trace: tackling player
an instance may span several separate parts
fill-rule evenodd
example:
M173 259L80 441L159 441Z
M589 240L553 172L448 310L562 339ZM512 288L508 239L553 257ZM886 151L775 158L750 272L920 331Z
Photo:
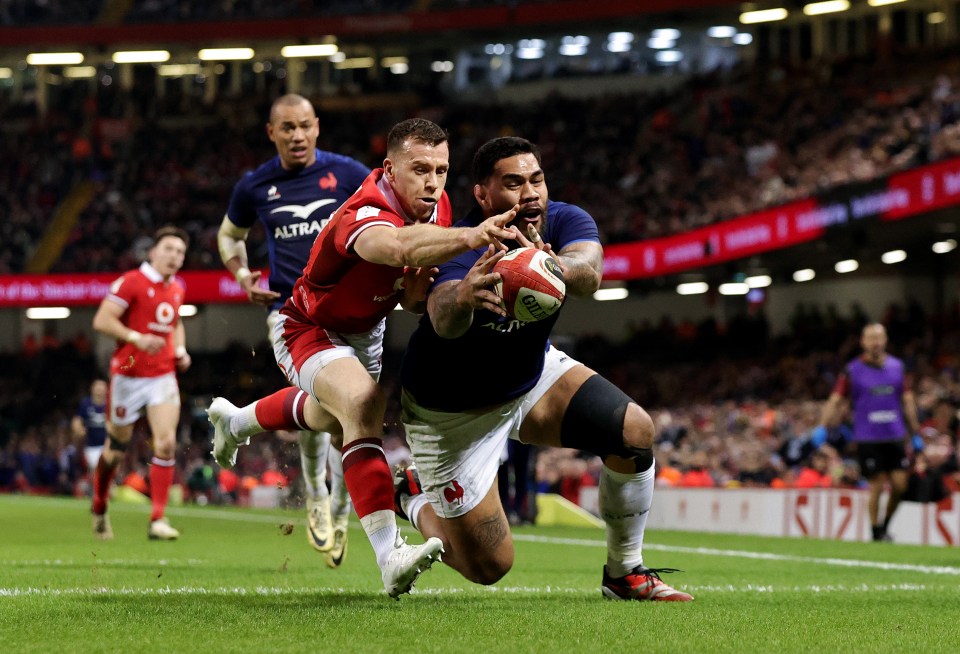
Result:
M218 233L219 252L225 267L233 274L250 301L268 308L267 325L271 344L275 346L273 325L308 260L313 242L334 211L353 194L370 172L366 166L351 158L315 148L319 132L319 121L310 102L300 95L288 94L274 100L265 130L278 151L276 156L242 178L236 185ZM336 568L343 562L346 550L348 520L351 506L344 482L339 451L330 452L330 433L301 430L299 441L308 519L307 538L312 547L323 553L328 566ZM249 271L246 244L250 229L259 219L265 228L270 265L269 290L258 285L262 273ZM331 476L331 490L326 487L326 471L329 462Z
M179 537L179 532L171 526L164 515L175 466L176 431L180 414L180 397L176 371L185 372L192 362L186 348L184 327L178 316L185 290L175 276L182 266L189 240L185 230L167 225L155 232L147 263L117 279L95 313L92 326L99 332L118 341L110 363L110 385L107 419L107 441L95 470L92 508L94 534L105 541L113 537L107 511L110 483L132 436L134 424L145 413L152 434L153 452L150 469L150 490L152 505L148 535L150 539L173 540Z
M430 538L420 546L409 546L400 538L394 513L392 476L381 447L385 398L379 386L385 319L398 303L408 310L422 311L425 292L437 264L474 248L496 243L513 235L502 226L515 215L512 210L470 228L442 228L434 224L450 211L444 190L449 164L447 135L439 126L425 119L410 119L394 125L387 137L387 155L382 167L373 171L354 195L335 212L314 243L308 264L274 325L276 359L293 386L239 409L222 398L215 398L207 412L215 428L214 454L221 465L232 466L238 447L253 435L265 431L298 427L342 433L344 478L362 525L374 549L386 591L392 598L408 591L420 573L442 554L441 540Z
M663 583L658 573L674 570L645 567L641 548L654 490L653 422L644 410L610 382L550 345L549 334L560 313L530 324L507 317L491 287L500 279L492 267L503 255L488 247L470 251L441 266L427 300L427 313L412 336L402 364L402 418L415 464L398 473L398 511L426 536L442 538L447 563L473 582L492 585L512 568L514 551L508 520L501 503L496 480L500 454L508 438L538 445L582 449L603 457L604 465L600 482L600 509L607 526L607 559L600 586L605 598L625 600L687 601L694 598ZM550 201L537 147L525 139L504 136L485 143L476 153L473 166L474 194L479 206L457 225L471 225L519 204L515 222L516 245L543 249L560 261L568 295L589 296L600 286L603 255L594 219L577 206ZM487 353L487 360L476 360L477 353ZM476 362L465 370L464 362Z

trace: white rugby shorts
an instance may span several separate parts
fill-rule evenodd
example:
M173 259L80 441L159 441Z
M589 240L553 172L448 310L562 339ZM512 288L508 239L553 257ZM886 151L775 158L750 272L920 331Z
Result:
M544 369L536 386L524 395L484 413L454 413L430 410L417 405L412 395L403 390L401 398L402 416L407 439L422 487L438 516L445 518L454 518L468 513L484 498L495 481L501 461L501 454L508 438L519 440L520 427L525 416L562 375L580 363L551 345L546 354Z
M102 453L104 446L85 446L83 449L83 454L88 472L92 473L96 468Z
M142 416L144 407L168 404L180 405L180 394L175 372L155 377L129 377L117 374L113 375L110 380L110 390L108 398L108 420L119 427L135 423Z
M272 317L271 338L277 363L291 385L298 388L314 397L313 382L319 371L337 359L351 357L358 359L374 379L378 381L382 368L383 343L386 319L381 320L371 331L358 334L341 334L320 328L310 324L301 323L282 313L272 314L268 317L268 325Z

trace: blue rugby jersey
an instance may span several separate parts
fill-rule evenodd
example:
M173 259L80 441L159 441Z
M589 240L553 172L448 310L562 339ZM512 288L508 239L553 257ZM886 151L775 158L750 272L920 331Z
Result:
M457 339L443 339L435 333L427 313L422 317L408 344L401 368L402 383L421 406L442 411L459 412L506 402L527 392L535 386L542 372L550 333L560 314L559 310L547 319L530 323L498 315L485 310L477 310L469 330ZM542 237L558 254L565 246L582 241L600 242L595 219L576 205L551 201L548 205L547 217L541 228ZM441 266L433 286L463 277L487 248L480 248L461 255ZM478 207L456 226L475 226L485 219Z
M83 399L80 403L76 413L83 423L86 429L85 447L100 447L104 445L106 438L106 407L102 404L95 404L89 396Z
M265 229L270 266L269 288L281 295L270 309L279 309L291 295L293 286L302 273L315 238L335 210L358 189L371 170L350 157L317 149L315 163L298 171L287 171L282 167L279 156L275 157L243 176L234 188L227 211L228 218L239 227L250 228L259 218Z

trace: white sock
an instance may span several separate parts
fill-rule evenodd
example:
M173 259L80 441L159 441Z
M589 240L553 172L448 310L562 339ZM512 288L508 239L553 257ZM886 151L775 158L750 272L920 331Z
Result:
M401 495L401 507L408 517L412 525L419 531L418 520L419 513L428 503L428 497L423 493L411 496L405 495Z
M231 434L235 437L236 442L241 443L245 441L250 437L263 432L264 430L257 420L256 413L256 402L240 408L230 419L229 426Z
M396 522L396 514L391 510L379 510L362 517L360 521L375 552L378 565L382 569L392 551L395 547L399 534Z
M301 431L299 439L301 463L305 487L308 499L314 500L326 498L329 494L326 483L326 475L328 452L330 445L330 434L325 432Z
M646 522L652 503L655 478L655 464L647 470L634 474L625 474L616 472L603 465L600 482L599 503L600 513L606 523L608 553L607 564L610 577L623 577L636 567L643 565L642 549Z
M330 478L330 490L331 514L334 519L348 515L352 509L352 505L348 490L344 479L342 463L342 454L335 447L331 445L328 451L328 463Z

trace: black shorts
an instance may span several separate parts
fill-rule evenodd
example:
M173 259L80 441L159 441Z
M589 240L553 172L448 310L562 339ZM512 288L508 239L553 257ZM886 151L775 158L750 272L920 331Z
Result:
M872 477L878 473L909 469L910 461L906 454L904 443L901 439L897 441L869 442L857 442L857 455L863 476L867 478Z

